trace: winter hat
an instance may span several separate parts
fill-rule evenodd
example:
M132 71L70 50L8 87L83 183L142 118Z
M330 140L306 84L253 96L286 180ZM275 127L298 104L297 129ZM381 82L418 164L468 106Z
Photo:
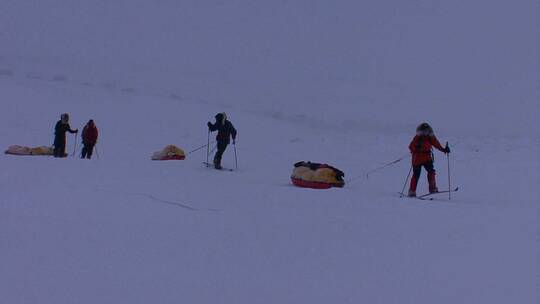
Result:
M422 135L433 136L433 132L434 134L432 127L427 123L425 122L421 124L416 128L417 135Z
M61 119L62 121L67 122L69 121L69 115L68 113L65 113L61 114Z
M221 124L225 124L226 119L227 121L227 116L225 112L220 113L216 114L215 118L217 122L220 122Z

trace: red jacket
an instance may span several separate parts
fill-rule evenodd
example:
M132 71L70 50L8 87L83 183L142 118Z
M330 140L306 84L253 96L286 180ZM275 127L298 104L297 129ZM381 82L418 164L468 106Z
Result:
M444 149L438 140L434 135L428 136L430 135L416 135L413 139L409 146L409 148L412 154L412 165L417 166L434 161L433 160L432 149L434 147L444 153Z
M86 125L82 131L82 135L83 143L87 145L95 145L97 141L98 137L98 131L97 127L93 126Z

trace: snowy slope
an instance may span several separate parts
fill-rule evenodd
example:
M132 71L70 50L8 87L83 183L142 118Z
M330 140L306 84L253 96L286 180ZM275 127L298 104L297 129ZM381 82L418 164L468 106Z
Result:
M533 2L475 1L446 3L417 1L400 2L308 1L255 3L242 1L163 1L153 4L142 1L76 3L68 1L3 1L0 11L0 98L0 144L51 145L53 126L61 112L71 113L73 127L80 127L92 117L100 128L99 161L0 156L0 293L5 303L538 303L540 173L538 125L539 36L538 5ZM443 194L431 203L397 197L410 165L406 160L364 179L367 171L405 155L416 124L429 119L442 141L450 140L453 183L461 188L449 202ZM183 162L151 162L150 154L173 142L188 151L206 143L206 123L217 111L227 111L238 129L239 172L217 172L203 167L204 151L193 153ZM314 191L295 188L288 182L293 163L299 160L326 161L344 170L349 178L360 177L342 189ZM436 163L440 188L446 188L446 158L438 152ZM233 149L227 150L223 164L234 166ZM73 137L68 137L68 150L73 149ZM424 174L419 189L426 190Z
M308 121L328 124L338 129L388 128L395 132L407 132L425 117L463 136L475 128L478 132L515 136L534 126L526 124L536 118L532 108L539 96L537 79L540 62L538 56L540 28L537 1L528 0L511 3L503 0L441 1L333 1L311 0L258 3L240 0L180 1L98 1L84 3L62 0L32 0L24 1L4 0L0 10L3 68L15 70L22 75L50 79L56 76L77 83L163 95L174 95L257 111L295 121L295 114L311 109Z

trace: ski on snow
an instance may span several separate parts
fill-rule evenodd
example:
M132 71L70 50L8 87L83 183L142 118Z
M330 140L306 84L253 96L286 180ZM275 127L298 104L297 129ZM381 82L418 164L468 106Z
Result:
M407 198L423 200L433 200L433 198L431 197L424 197L416 196L412 197L400 192L397 193L400 195L400 198L405 198L403 197Z
M420 199L425 198L435 194L447 193L452 192L457 192L459 189L459 187L454 188L456 189L441 191L430 193L425 194L417 197Z
M214 164L209 163L205 162L202 163L208 168L212 168L215 169L215 168ZM221 169L217 169L215 170L226 171L233 172L236 170L232 169L223 167Z
M413 197L410 197L406 195L403 193L399 192L401 198L402 197L413 198L421 200L433 200L434 198L429 196L431 196L437 194L447 193L452 192L457 192L459 189L459 187L455 187L457 188L451 190L447 190L435 192Z

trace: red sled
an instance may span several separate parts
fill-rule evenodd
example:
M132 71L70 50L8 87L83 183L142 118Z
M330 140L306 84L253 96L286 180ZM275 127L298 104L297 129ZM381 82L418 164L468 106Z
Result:
M172 160L184 160L185 158L185 156L175 155L171 156L166 156L162 158L158 159L152 159L155 160L159 161Z
M339 184L333 183L328 183L313 181L308 181L301 179L293 177L291 177L292 182L295 186L304 188L321 189L329 189L333 187L343 188L344 184L340 183Z

